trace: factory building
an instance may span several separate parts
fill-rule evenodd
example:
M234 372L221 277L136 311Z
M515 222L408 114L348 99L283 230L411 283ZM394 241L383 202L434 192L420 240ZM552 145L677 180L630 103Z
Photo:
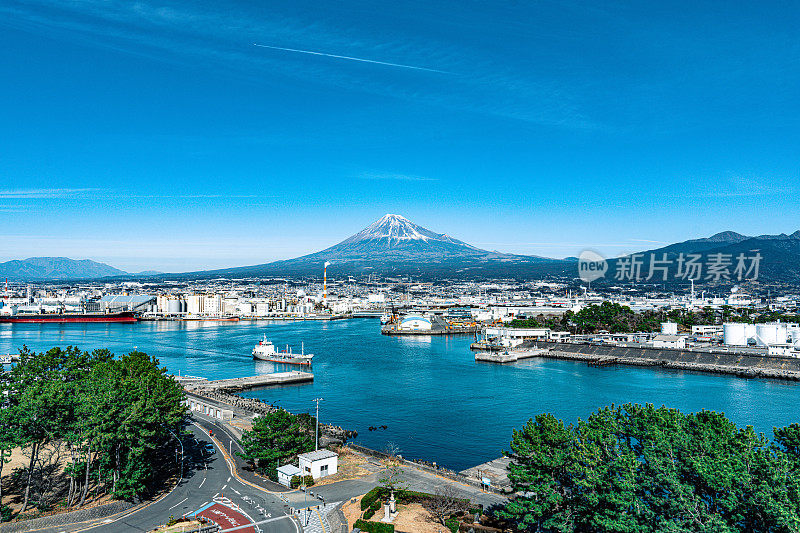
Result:
M106 295L99 299L100 312L109 313L131 311L141 313L155 312L157 309L157 299L155 296L139 294L133 295Z

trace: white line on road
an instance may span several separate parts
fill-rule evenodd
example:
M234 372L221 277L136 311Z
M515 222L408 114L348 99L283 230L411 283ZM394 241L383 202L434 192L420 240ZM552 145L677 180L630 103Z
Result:
M185 498L176 504L169 508L169 510L171 510L176 507L180 505L185 502L188 498L189 497Z
M226 489L228 485L227 484L223 486L221 490L225 490Z
M241 493L237 490L233 488L232 489L237 495L241 495Z
M202 488L202 487L206 480L205 476L203 480L201 483L198 488Z
M231 481L231 477L229 476L227 480L227 482L230 482Z

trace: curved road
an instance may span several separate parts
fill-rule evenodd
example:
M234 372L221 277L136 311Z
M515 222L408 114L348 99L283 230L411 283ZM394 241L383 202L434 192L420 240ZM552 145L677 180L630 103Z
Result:
M223 434L218 440L217 428L213 428L215 437L210 439L206 422L195 418L189 426L192 436L184 440L185 451L184 478L173 491L160 499L135 510L102 520L58 526L39 530L46 533L76 532L112 533L145 532L165 523L171 515L177 518L198 513L209 518L216 518L224 532L235 522L239 526L248 521L254 526L234 530L238 532L300 533L302 529L293 517L289 515L290 509L276 494L239 477L233 469L227 450L221 450L220 446L230 445Z

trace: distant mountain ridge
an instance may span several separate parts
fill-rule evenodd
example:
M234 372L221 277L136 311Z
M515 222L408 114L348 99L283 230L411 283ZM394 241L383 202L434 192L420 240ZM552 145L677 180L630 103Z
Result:
M759 267L758 280L772 282L786 282L791 283L800 281L800 230L790 234L764 235L752 237L743 235L730 231L721 232L707 238L689 240L640 253L642 261L642 271L649 273L651 256L659 260L663 258L665 253L668 261L676 261L680 254L701 254L706 261L712 255L721 254L732 262L731 275L737 259L742 253L745 257L754 257L757 253L761 257ZM609 271L605 280L613 280L620 258L609 259ZM676 283L688 283L688 280L676 280L672 278L667 282ZM701 282L708 281L704 276Z
M382 276L405 275L428 277L501 277L513 275L516 270L530 271L540 270L542 265L552 263L562 263L564 261L533 256L510 254L483 250L445 234L436 233L412 222L401 215L387 214L360 231L337 244L321 251L293 259L251 266L194 273L203 275L280 276L317 276L321 273L323 264L328 260L333 266L328 270L340 275L358 275L373 274Z
M33 257L21 260L13 260L0 263L0 278L6 278L10 281L44 281L82 279L93 279L105 277L127 275L128 273L106 264L87 259L77 260L64 257Z
M296 258L249 266L174 274L164 274L153 271L129 273L99 262L58 257L37 257L0 263L0 279L7 278L11 281L48 281L109 278L166 277L198 278L227 277L320 277L325 262L332 262L327 274L337 277L369 275L392 277L411 276L422 279L476 279L505 278L523 280L550 278L573 279L578 278L577 257L556 259L483 250L446 234L434 232L412 222L401 215L388 214L335 245L320 251ZM641 252L642 270L645 274L649 271L651 253L658 259L665 257L674 262L682 254L726 254L735 259L740 253L749 256L759 253L762 257L758 279L765 281L800 282L800 230L790 234L748 236L726 230L708 237L692 239ZM617 284L615 277L620 258L610 258L607 275L597 283ZM668 283L686 284L689 280L669 278Z

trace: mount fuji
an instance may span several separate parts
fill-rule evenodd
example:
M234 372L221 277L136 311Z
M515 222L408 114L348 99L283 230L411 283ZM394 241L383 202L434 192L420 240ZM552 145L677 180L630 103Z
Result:
M532 256L509 254L481 249L447 235L434 232L412 222L401 215L387 214L360 231L337 244L321 251L293 259L258 265L203 272L192 274L253 277L268 276L320 276L324 262L330 262L329 275L365 275L372 274L384 276L409 275L434 278L448 277L461 278L518 276L522 270L527 274L551 269L564 261ZM550 269L540 269L545 265L550 265Z

